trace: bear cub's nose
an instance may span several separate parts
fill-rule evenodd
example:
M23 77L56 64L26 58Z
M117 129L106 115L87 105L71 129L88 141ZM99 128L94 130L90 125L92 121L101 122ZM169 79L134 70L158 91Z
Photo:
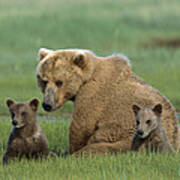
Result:
M51 111L52 107L50 104L45 104L47 103L43 102L42 105L44 109L44 110L49 111Z
M16 120L13 120L12 123L15 127L18 123Z
M144 131L142 130L138 130L137 133L138 135L142 136L144 133Z

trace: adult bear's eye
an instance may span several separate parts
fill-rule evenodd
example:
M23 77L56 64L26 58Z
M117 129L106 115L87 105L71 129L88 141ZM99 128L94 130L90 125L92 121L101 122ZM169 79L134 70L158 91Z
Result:
M49 81L42 81L42 84L45 88L46 86L48 82Z
M24 110L21 114L21 116L26 116L27 114Z
M62 81L57 81L56 84L57 87L61 87L63 83Z

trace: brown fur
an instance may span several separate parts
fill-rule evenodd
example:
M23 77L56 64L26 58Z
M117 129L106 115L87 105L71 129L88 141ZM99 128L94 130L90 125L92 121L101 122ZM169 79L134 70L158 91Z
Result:
M39 101L36 99L31 100L30 102L24 103L16 103L12 100L8 99L7 102L12 118L12 123L17 122L17 124L14 124L8 142L7 148L3 158L3 162L4 164L17 157L22 158L20 157L33 158L38 158L44 156L53 155L53 153L49 152L48 147L48 143L46 138L42 131L40 126L36 120L36 113L38 106Z
M168 100L155 89L145 83L145 82L132 72L130 65L125 57L117 55L106 57L98 57L88 50L64 50L50 51L42 48L39 52L40 61L37 70L37 74L38 84L44 95L44 105L49 104L51 108L46 110L52 111L62 107L67 100L74 99L74 109L73 118L70 127L70 153L78 153L76 154L95 152L99 153L103 152L126 151L130 150L133 137L136 131L136 126L132 109L132 104L136 103L142 106L151 107L157 103L161 103L164 109L161 120L161 123L171 143L176 150L178 147L178 123L175 110ZM63 82L60 88L56 84L57 81ZM42 58L41 54L46 54Z
M133 106L136 117L137 127L137 131L132 143L131 149L137 151L157 152L174 152L174 150L172 146L169 141L168 137L167 137L165 132L160 123L161 114L162 112L162 108L161 104L158 104L152 109L145 108L143 109L139 107L136 105Z

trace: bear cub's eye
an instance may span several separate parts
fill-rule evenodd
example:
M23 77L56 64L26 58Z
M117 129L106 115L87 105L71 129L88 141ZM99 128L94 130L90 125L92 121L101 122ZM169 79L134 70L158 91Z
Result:
M140 123L140 121L138 120L136 120L136 124L139 125Z
M151 120L148 120L147 119L146 124L150 125L151 124Z
M15 113L13 112L11 112L11 114L12 120L15 116Z
M56 81L56 85L57 87L61 87L63 83L62 81Z
M22 116L26 116L27 113L26 112L22 112L21 115Z

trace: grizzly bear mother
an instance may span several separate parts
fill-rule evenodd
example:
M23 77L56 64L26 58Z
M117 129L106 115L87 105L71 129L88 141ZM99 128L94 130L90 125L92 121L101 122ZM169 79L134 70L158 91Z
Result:
M74 102L74 107L73 118L70 127L69 137L70 145L70 153L78 155L79 154L99 153L116 152L120 151L125 152L130 150L132 139L135 133L136 128L134 113L133 115L132 105L136 104L140 106L149 108L159 103L161 103L163 107L161 122L170 141L174 148L178 150L178 122L175 110L168 100L155 89L146 83L136 75L132 71L128 60L125 56L117 55L106 57L98 57L90 51L86 50L70 49L57 50L55 51L42 48L39 51L39 59L40 61L37 67L37 77L38 85L44 95L43 104L43 108L47 111L53 111L63 106L66 101L71 100Z

